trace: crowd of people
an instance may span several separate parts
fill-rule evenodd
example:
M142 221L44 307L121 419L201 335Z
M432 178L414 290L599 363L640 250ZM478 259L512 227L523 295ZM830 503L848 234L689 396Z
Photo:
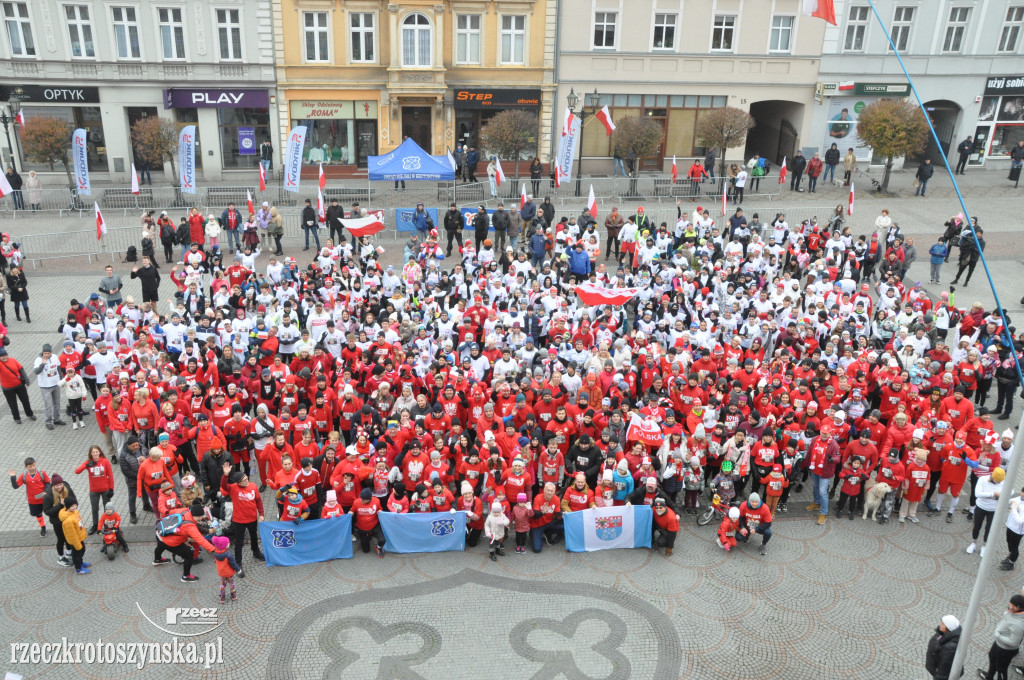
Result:
M141 304L124 292L125 283L113 267L67 311L59 350L47 344L29 367L0 350L0 383L17 423L20 405L33 421L27 388L34 378L43 396L46 427L98 428L100 440L76 469L44 472L32 458L10 480L27 491L30 510L45 535L47 517L57 540L57 560L87 574L83 545L90 534L121 531L110 501L117 487L127 489L130 524L138 522L138 503L159 520L154 566L180 556L186 583L202 549L216 553L223 586L233 593L232 574L244 575L243 550L247 533L253 559L263 559L256 528L274 504L277 519L299 522L349 513L361 551L386 554L378 513L466 511L467 550L485 540L492 560L502 556L507 535L520 555L561 541L563 515L594 507L647 504L653 507L652 545L672 556L681 519L718 505L717 543L726 552L760 534L760 553L766 554L774 520L807 485L813 522L871 511L878 522L919 523L918 505L952 523L959 506L973 523L967 552L985 552L1015 433L992 422L1009 416L1018 387L1015 330L978 302L963 309L954 304L955 288L933 297L907 276L917 252L885 210L860 237L843 221L841 206L828 222L748 219L741 209L718 224L706 210L677 208L676 224L655 224L641 209L627 217L612 209L601 231L593 214L558 219L549 202L534 207L510 208L523 233L495 252L488 230L448 251L429 222L405 244L397 267L366 237L345 241L343 212L334 212L340 226L310 256L278 258L279 241L253 238L210 244L212 215L182 218L180 253L166 252L175 293L162 299L159 269L149 252L130 274L142 283ZM1024 503L1014 499L1006 533L1009 552L1001 567L1012 570L1024 528ZM87 474L91 516L85 519L67 478ZM625 303L583 302L575 288L583 283ZM221 219L236 228L247 223L231 205ZM144 219L158 239L167 214ZM443 228L462 233L462 215Z

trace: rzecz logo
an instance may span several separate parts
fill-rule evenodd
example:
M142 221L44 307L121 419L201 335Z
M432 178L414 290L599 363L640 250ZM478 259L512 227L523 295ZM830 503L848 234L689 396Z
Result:
M450 535L455 532L455 524L453 519L438 519L431 522L431 534L440 537Z
M622 533L622 528L623 520L622 516L611 516L607 517L599 517L595 519L596 534L599 539L607 541L613 540L619 537Z
M294 534L294 530L272 530L273 542L273 546L276 548L286 549L294 546L297 542Z

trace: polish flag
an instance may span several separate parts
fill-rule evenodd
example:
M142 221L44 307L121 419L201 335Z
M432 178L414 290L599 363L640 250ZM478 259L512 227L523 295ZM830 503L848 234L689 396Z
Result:
M803 0L802 14L808 16L813 16L825 20L828 24L837 25L834 4L834 0Z
M726 216L727 206L727 193L726 186L727 186L725 182L723 182L722 199L721 210L721 214L723 217Z
M855 82L851 80L849 81L841 81L838 85L838 91L850 91L854 90Z
M13 190L7 178L6 174L0 173L0 198L11 194Z
M501 165L500 160L496 158L496 175L495 179L497 186L501 186L504 181L505 181L506 177Z
M597 204L592 184L590 186L587 206L593 219L596 219L597 211Z
M672 167L672 182L674 185L677 181L677 177L678 175L676 158L677 157L673 156Z
M607 136L611 136L616 127L613 121L607 105L605 105L594 115L605 127Z
M25 122L25 118L23 110L19 110L14 119L14 123L24 128Z
M561 176L560 165L556 164L555 166L554 179L555 187L559 189L561 182Z
M782 164L780 167L779 172L778 184L782 184L785 182L787 174L787 166L786 159L785 155Z
M266 190L265 175L265 167L261 164L257 167L259 167L259 178L260 176L259 185L259 191L262 192Z
M254 201L253 200L250 191L247 188L247 205L249 213L255 215Z
M133 163L131 165L131 193L134 195L139 195L140 193L139 178L135 167Z
M854 204L854 182L851 178L850 189L848 201L848 207L847 212L849 216L853 216Z
M322 166L322 162L319 166L319 188L322 192L326 186L326 178Z
M96 227L97 239L101 240L103 235L107 234L107 226L99 208L98 203L94 202L96 222Z
M562 136L569 134L572 125L573 117L572 111L566 106L563 119Z
M630 300L639 292L640 288L608 288L587 282L576 285L575 291L581 301L590 306L607 305L621 306Z
M627 441L638 441L649 446L660 446L664 441L664 437L661 428L655 419L649 416L643 417L632 411L627 429Z
M520 209L524 207L527 200L527 193L525 183L522 184L521 196Z
M322 191L322 189L318 188L318 193L317 214L319 222L326 222L326 217L324 201ZM323 182L323 177L321 174L321 182Z
M344 219L343 224L348 231L358 238L363 236L372 235L383 231L386 227L382 221L383 215L380 211L370 213L365 217L354 219Z

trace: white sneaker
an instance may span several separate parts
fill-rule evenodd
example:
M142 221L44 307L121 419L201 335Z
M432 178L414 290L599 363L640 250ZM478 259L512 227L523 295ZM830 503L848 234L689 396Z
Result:
M980 551L980 557L984 558L986 552L987 546L983 546Z
M972 542L966 549L966 553L971 554L975 553L975 552L977 548L976 543Z

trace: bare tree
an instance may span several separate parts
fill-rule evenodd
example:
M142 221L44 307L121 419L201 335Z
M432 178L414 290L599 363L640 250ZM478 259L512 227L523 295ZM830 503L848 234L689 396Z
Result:
M929 133L928 124L920 108L908 100L896 99L881 99L868 105L860 112L857 125L857 130L859 138L876 153L886 159L884 175L879 190L887 191L892 168L895 158L921 153L927 144Z
M137 121L131 128L131 135L133 147L140 158L152 165L162 165L166 160L171 163L173 179L178 177L176 162L178 151L178 145L179 131L177 125L171 120L154 116L148 116Z
M710 110L702 114L696 125L696 137L699 145L719 149L720 167L719 176L725 177L725 158L727 149L741 146L745 142L748 131L755 126L755 122L748 112L734 107L725 107Z
M66 171L69 187L74 187L68 155L70 144L71 131L67 123L64 119L53 117L30 117L22 127L22 138L26 155L32 162L47 163L52 171L56 162L61 163Z
M519 161L524 153L536 151L539 121L537 115L526 111L513 109L500 112L494 116L482 127L480 135L482 144L488 154L514 161L515 180L519 180Z

